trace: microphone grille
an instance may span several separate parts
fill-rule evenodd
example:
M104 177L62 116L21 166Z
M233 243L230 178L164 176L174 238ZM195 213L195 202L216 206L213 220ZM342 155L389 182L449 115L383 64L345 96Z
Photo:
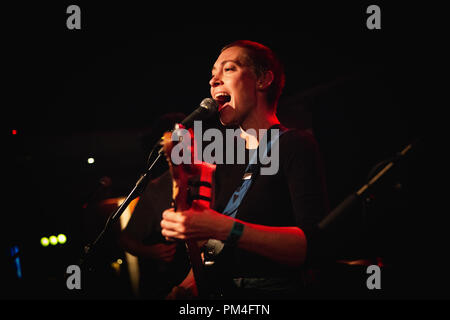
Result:
M204 98L200 104L201 107L206 109L213 113L218 111L218 106L215 100L211 98L205 98L205 100Z

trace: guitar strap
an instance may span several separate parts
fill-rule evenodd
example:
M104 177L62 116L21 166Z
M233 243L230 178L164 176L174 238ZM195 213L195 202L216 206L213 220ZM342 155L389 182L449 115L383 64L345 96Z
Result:
M235 218L241 203L251 186L256 179L260 172L261 163L266 163L266 161L258 161L258 154L263 153L263 159L267 159L266 158L271 149L272 144L276 142L282 134L283 134L289 130L276 124L267 130L264 139L261 139L262 142L267 141L267 144L262 143L254 150L250 160L244 172L241 185L235 190L222 213L231 217ZM264 148L261 151L260 148ZM269 132L270 134L270 140L269 137Z

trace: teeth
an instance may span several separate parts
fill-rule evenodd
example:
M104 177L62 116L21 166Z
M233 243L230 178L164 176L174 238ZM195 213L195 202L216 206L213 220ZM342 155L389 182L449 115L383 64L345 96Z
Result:
M231 96L227 93L223 92L220 92L216 94L215 96L216 100L218 97L229 97Z

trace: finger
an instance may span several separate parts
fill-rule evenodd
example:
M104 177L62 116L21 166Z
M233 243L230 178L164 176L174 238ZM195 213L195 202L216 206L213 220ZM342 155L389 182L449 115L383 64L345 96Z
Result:
M170 217L172 213L173 214L175 213L175 209L173 208L169 208L165 210L164 210L162 214L163 219L165 217L163 216L169 215Z
M173 208L167 208L169 209L165 209L163 212L163 216L165 212L166 213L167 211L167 213L174 212L175 212L175 209Z
M180 214L180 212L176 212L172 210L167 210L165 211L164 211L162 216L163 220L166 220L176 222L183 222L184 220L183 214Z
M169 238L182 239L182 240L186 239L186 235L177 231L176 231L169 229L162 229L162 231L161 232L164 237Z
M205 239L205 236L199 233L181 233L176 231L166 230L162 230L162 235L168 239L169 239L173 241L174 239L181 240L186 240L190 239L195 240L201 240Z
M160 224L162 229L163 230L167 230L176 231L182 233L185 231L183 226L181 226L179 222L173 222L170 220L163 219Z

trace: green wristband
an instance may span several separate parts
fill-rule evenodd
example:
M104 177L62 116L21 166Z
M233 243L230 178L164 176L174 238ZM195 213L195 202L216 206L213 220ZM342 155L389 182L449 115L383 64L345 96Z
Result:
M231 230L225 242L230 245L236 245L238 241L242 235L244 228L244 224L243 224L239 222L235 221Z

